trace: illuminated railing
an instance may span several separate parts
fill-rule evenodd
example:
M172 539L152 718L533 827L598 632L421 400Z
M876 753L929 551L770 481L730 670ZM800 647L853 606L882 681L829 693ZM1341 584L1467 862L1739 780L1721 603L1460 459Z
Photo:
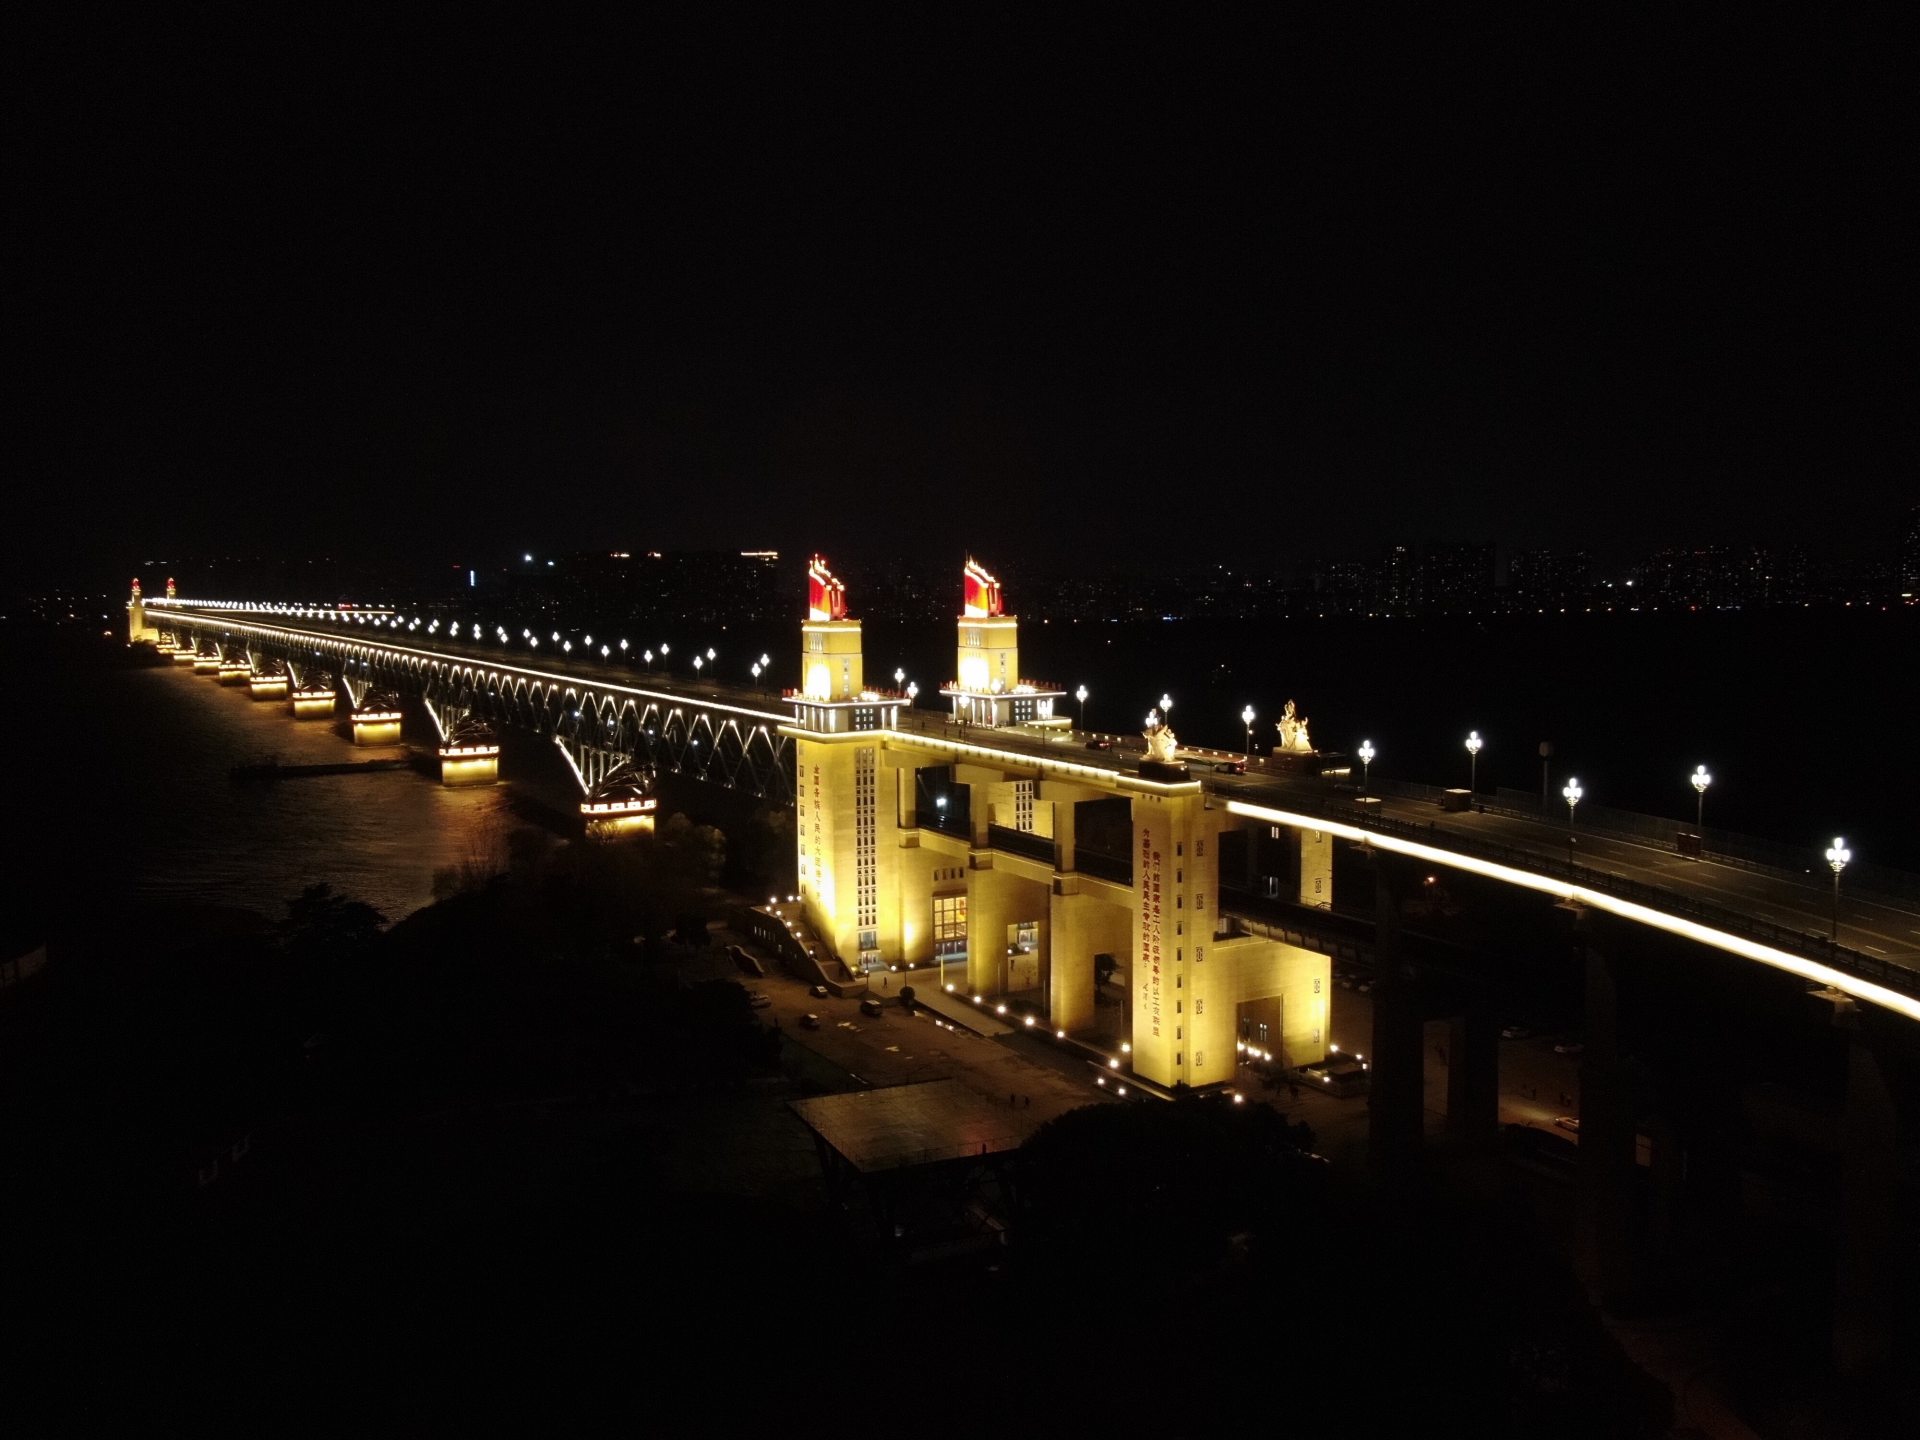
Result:
M1244 787L1237 796L1251 803L1270 803L1293 812L1483 860L1554 879L1670 914L1792 953L1814 958L1849 974L1910 992L1920 985L1920 970L1836 945L1828 937L1807 929L1780 925L1670 889L1559 859L1557 847L1517 846L1379 814L1377 809L1353 805L1350 797L1326 797L1304 787Z

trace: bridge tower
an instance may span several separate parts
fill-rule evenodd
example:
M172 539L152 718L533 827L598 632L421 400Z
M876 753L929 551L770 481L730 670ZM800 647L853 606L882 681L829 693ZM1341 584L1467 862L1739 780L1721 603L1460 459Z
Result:
M802 627L801 686L791 697L796 719L788 732L795 741L798 881L806 920L840 960L856 969L879 967L882 954L901 955L904 940L894 875L899 857L897 792L899 771L883 764L880 732L896 726L903 698L865 688L860 621L848 617L846 590L820 556L810 562L808 616Z
M845 584L833 575L824 559L815 554L810 561L808 573L809 590L808 617L802 628L801 691L808 699L824 701L845 700L864 691L861 621L848 618Z
M1064 699L1064 691L1046 689L1020 676L1017 617L1004 613L1004 598L999 581L971 557L963 569L963 609L958 621L955 677L940 693L951 700L956 722L992 726L1054 721L1055 703Z
M157 632L147 624L141 584L136 576L131 583L131 596L128 607L129 619L128 641L130 645L154 640Z

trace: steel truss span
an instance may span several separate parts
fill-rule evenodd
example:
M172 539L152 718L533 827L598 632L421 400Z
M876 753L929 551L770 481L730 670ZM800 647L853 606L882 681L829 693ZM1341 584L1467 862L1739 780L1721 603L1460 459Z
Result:
M357 704L371 690L388 689L422 698L445 725L467 716L552 737L586 790L619 765L630 760L789 806L794 798L793 742L778 729L790 716L723 699L710 692L636 686L611 677L556 672L376 638L356 624L350 632L276 622L228 611L168 612L174 625L208 651L245 658L255 667L276 659L299 675L318 670L337 676Z

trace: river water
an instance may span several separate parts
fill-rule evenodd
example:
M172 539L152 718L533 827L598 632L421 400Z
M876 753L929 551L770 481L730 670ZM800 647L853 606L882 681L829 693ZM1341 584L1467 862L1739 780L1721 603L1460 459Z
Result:
M11 906L46 911L55 928L88 915L151 905L232 907L277 920L287 899L309 884L325 882L397 919L430 902L434 871L500 846L524 786L449 789L413 769L237 785L229 774L234 766L275 756L285 765L336 763L406 755L403 748L358 749L331 722L293 722L284 702L253 701L243 687L226 688L184 666L136 668L121 664L125 651L16 640L5 652L10 674L42 674L30 710L9 716L7 753L17 767L10 807L16 864Z

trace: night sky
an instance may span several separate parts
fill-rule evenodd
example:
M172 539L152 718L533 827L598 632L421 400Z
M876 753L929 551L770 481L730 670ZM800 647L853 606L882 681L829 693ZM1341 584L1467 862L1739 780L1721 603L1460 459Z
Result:
M469 562L524 549L816 546L854 559L904 553L1139 563L1178 533L1230 562L1369 552L1385 539L1489 538L1617 552L1698 535L1870 545L1913 498L1912 154L1905 37L1723 10L1683 31L1593 15L1512 15L1490 27L1308 19L1292 6L1242 12L963 10L945 25L916 5L839 21L700 7L605 24L543 10L523 21L221 6L144 22L73 7L16 46L9 88L7 330L14 352L8 563L18 575L224 550L370 551Z

